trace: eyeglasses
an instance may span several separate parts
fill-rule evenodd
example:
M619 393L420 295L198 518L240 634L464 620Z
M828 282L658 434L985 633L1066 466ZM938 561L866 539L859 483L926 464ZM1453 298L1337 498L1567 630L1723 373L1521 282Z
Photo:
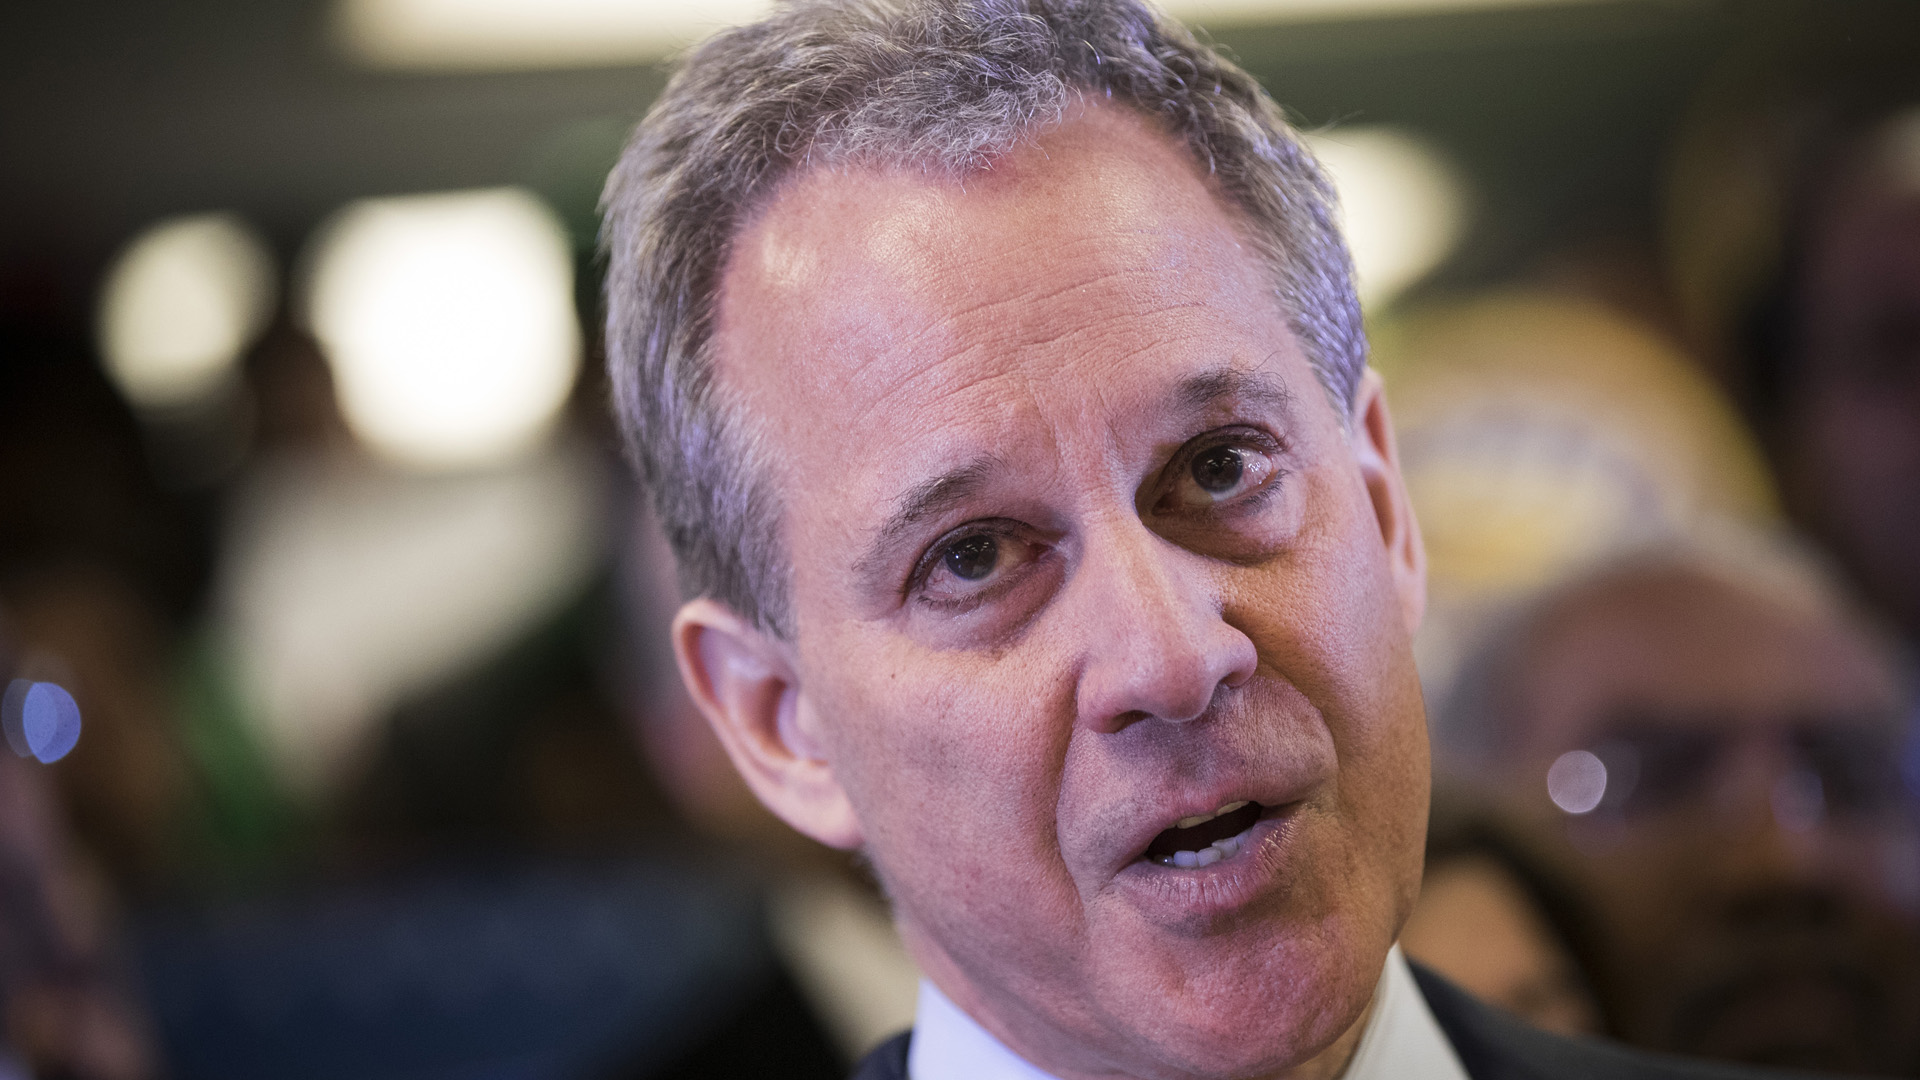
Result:
M1568 814L1626 818L1654 817L1696 810L1740 789L1741 781L1764 777L1775 818L1788 827L1807 827L1829 817L1866 818L1911 811L1916 794L1902 774L1898 723L1883 715L1799 715L1763 725L1729 715L1677 714L1641 708L1621 712L1588 747L1562 754L1547 771L1548 794Z

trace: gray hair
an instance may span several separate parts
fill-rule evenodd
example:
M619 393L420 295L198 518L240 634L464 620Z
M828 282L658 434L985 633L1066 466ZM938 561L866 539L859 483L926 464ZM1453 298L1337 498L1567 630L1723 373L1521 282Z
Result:
M765 21L721 33L694 50L633 135L604 190L608 362L615 408L630 450L674 550L686 594L713 596L769 631L792 634L777 498L767 487L758 438L714 379L709 337L719 276L735 233L779 181L802 167L866 166L954 174L978 169L1057 122L1078 98L1104 98L1146 115L1186 146L1249 224L1254 244L1273 271L1277 299L1338 413L1345 418L1365 362L1365 342L1347 251L1337 229L1331 188L1256 79L1138 0L789 0Z

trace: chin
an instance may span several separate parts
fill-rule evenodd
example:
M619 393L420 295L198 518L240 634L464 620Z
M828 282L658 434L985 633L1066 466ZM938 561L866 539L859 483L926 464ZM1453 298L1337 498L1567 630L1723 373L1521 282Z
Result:
M1674 1050L1769 1067L1856 1073L1891 1071L1901 1064L1892 1032L1879 1029L1893 1022L1891 1005L1870 973L1843 965L1778 966L1749 969L1730 979L1694 990L1683 1003L1671 1024Z
M1103 999L1113 1003L1108 1016L1145 1018L1128 1025L1122 1040L1137 1047L1134 1057L1159 1066L1140 1070L1143 1077L1259 1078L1276 1076L1316 1057L1361 1020L1376 987L1389 942L1364 940L1349 927L1323 925L1285 935L1279 940L1210 942L1197 949L1191 940L1168 942L1133 953L1135 962L1157 953L1156 960L1122 976L1121 985Z

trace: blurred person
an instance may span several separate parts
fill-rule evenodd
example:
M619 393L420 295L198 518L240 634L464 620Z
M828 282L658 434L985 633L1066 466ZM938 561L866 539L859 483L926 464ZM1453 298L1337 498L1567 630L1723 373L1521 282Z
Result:
M1783 292L1771 334L1756 352L1757 400L1775 444L1782 480L1794 511L1843 560L1867 593L1913 637L1920 637L1920 86L1901 110L1841 139L1810 181L1792 241Z
M193 776L174 723L168 630L137 587L112 568L83 559L35 566L11 566L0 587L27 657L45 665L74 695L86 720L85 736L62 761L57 776L65 814L120 889L138 896L177 886L185 864L183 848L193 806Z
M1420 898L1399 938L1407 954L1488 1003L1504 1008L1541 1029L1569 1035L1598 1035L1604 1030L1590 981L1590 931L1576 896L1484 812L1469 810L1462 800L1437 798L1430 829Z
M1656 544L1579 576L1512 617L1472 661L1443 712L1436 736L1443 766L1478 783L1561 869L1593 917L1594 982L1612 1030L1637 1045L1732 1060L1843 1071L1912 1074L1920 1065L1920 841L1911 778L1900 775L1905 689L1891 651L1804 556L1775 544L1729 534L1726 538Z
M1135 2L915 2L895 6L797 2L698 47L637 131L608 185L608 347L617 407L677 559L685 596L672 633L682 679L755 796L799 832L869 859L925 979L913 1030L869 1055L858 1076L907 1078L1687 1076L1696 1068L1530 1030L1408 965L1393 943L1418 891L1429 782L1423 707L1410 644L1424 604L1424 560L1326 183L1258 83L1182 29Z
M320 343L282 321L248 358L257 449L227 493L208 621L193 656L184 713L228 768L221 790L235 828L205 877L235 879L143 913L139 951L159 1030L178 1073L213 1080L276 1076L399 1078L513 1075L697 1080L740 1075L834 1077L846 1064L775 960L754 876L672 818L625 731L622 691L649 702L668 697L622 651L605 535L624 492L607 478L591 419L607 422L590 387L550 443L513 462L433 474L378 459L352 438Z
M158 1063L141 1014L112 962L114 947L106 884L74 845L53 789L51 767L17 756L7 744L0 744L0 1078L23 1080L33 1077L72 1077L78 1080L146 1080L156 1074ZM4 622L0 622L0 687L19 674Z
M1772 3L1704 87L1678 140L1666 208L1672 284L1701 351L1738 395L1772 460L1789 514L1834 554L1866 600L1895 622L1910 644L1920 640L1920 415L1920 7L1900 0Z
M194 505L159 486L148 465L140 425L87 354L9 327L0 336L0 499L0 606L7 608L22 662L45 667L74 694L88 723L86 736L53 774L66 821L116 889L132 896L150 895L179 883L195 793L189 751L172 706L178 628L194 606L202 568Z
M1403 468L1428 557L1428 609L1414 647L1429 700L1443 700L1456 668L1488 619L1520 598L1609 553L1709 518L1770 522L1779 514L1763 457L1732 403L1684 350L1657 327L1593 299L1530 287L1508 287L1427 300L1370 325L1372 360L1392 395Z

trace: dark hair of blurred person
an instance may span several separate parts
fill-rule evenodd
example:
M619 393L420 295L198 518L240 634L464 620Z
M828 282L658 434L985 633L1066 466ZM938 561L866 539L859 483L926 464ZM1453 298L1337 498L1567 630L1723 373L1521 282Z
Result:
M1714 359L1743 403L1775 466L1788 512L1838 558L1868 600L1896 621L1909 641L1920 636L1920 323L1920 6L1899 0L1771 4L1748 40L1706 85L1680 140L1668 206L1670 251L1677 292L1703 351Z
M1439 718L1436 742L1563 872L1593 914L1595 986L1610 1029L1641 1046L1741 1061L1842 1071L1912 1074L1920 1065L1919 839L1909 778L1901 777L1903 686L1890 648L1849 608L1803 555L1754 538L1730 536L1645 549L1573 580L1510 620L1469 664Z
M1568 1035L1602 1035L1603 1026L1591 984L1591 923L1576 894L1492 816L1468 800L1437 792L1430 822L1421 895L1398 940L1407 954L1482 999L1542 1029Z

